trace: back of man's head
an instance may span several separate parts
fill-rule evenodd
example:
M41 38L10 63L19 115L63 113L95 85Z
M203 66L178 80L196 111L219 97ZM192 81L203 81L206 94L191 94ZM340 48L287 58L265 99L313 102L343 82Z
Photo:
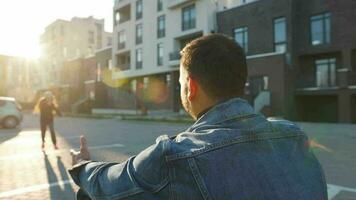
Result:
M210 98L217 100L222 100L234 97L239 97L243 96L247 75L247 71L246 60L244 51L232 38L219 34L213 34L204 36L194 40L188 44L186 46L181 52L182 57L181 64L187 71L192 78L196 79L202 88Z

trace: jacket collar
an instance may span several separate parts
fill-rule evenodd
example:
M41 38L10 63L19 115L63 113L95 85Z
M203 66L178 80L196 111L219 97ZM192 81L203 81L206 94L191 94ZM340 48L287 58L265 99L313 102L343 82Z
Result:
M245 116L252 115L254 114L254 109L250 106L246 100L239 98L233 98L218 104L214 106L200 117L191 127L186 130L193 133L195 129L196 129L204 125L211 125L219 123L228 120Z

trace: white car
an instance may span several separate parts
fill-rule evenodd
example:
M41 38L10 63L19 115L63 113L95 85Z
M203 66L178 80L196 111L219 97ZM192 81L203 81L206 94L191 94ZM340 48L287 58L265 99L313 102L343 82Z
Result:
M6 128L14 128L20 124L23 118L23 116L21 110L21 105L16 102L15 98L9 97L0 97L0 125L1 125Z

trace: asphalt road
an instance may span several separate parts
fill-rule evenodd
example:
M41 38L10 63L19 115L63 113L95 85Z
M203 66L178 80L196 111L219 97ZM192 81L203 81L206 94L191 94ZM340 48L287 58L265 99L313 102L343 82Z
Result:
M71 165L69 153L69 148L78 148L80 135L86 135L93 160L120 162L137 153L154 143L157 137L164 134L173 135L185 130L190 124L148 122L144 121L123 121L116 119L95 119L60 117L55 120L59 150L54 150L47 132L45 154L41 150L41 143L38 120L37 116L26 115L21 127L13 130L0 129L0 199L49 199L53 200L62 199L74 199L74 193L77 189L70 179L66 171ZM313 124L303 123L301 124L311 139L317 143L314 151L322 164L325 171L328 184L329 199L339 200L356 199L356 125L320 124Z

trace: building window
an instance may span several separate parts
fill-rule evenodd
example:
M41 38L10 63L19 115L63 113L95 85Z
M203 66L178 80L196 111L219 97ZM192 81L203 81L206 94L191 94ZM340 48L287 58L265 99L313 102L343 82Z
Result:
M88 41L90 44L94 44L94 32L93 31L89 31L88 33L89 37L88 35Z
M286 19L285 17L281 17L274 20L274 51L277 52L285 52L287 47L286 34Z
M183 31L195 28L196 24L196 13L195 6L194 4L183 8L182 11L182 29Z
M141 69L142 67L142 49L140 48L141 49L137 49L136 52L136 69Z
M126 36L125 31L122 31L118 32L118 50L123 49L125 48L126 38Z
M316 69L316 81L317 87L331 87L336 85L336 60L335 58L331 58L329 59L325 59L317 60L315 61Z
M158 12L163 10L163 0L157 0L157 10Z
M142 42L142 24L137 24L136 27L136 44L141 44Z
M107 46L111 46L112 44L112 37L108 37L107 40Z
M159 17L158 16L157 25L157 38L160 38L165 37L165 16L163 15Z
M126 54L117 55L117 63L116 67L120 69L121 70L126 70L130 69L131 66L130 61L131 63L130 53L124 53Z
M239 27L241 28L236 28L234 31L234 37L236 42L244 49L247 54L248 50L248 28L246 27Z
M330 25L330 17L331 17L330 13L324 13L324 14L313 16L310 18L311 28L311 44L313 45L317 45L330 43L330 34L331 30Z
M157 64L158 66L162 66L163 64L163 53L164 55L163 48L163 44L161 43L157 45Z
M142 18L143 8L143 4L142 0L137 0L136 3L136 18L137 20Z

